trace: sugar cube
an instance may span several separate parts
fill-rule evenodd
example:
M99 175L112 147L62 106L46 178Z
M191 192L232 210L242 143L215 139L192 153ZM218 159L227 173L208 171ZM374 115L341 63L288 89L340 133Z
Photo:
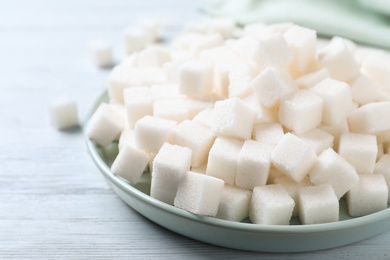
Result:
M347 132L340 135L339 148L338 153L350 163L356 170L358 174L362 174L373 173L374 168L376 161L378 150L377 141L375 135L362 134Z
M181 99L185 98L185 96L178 93L178 84L172 83L169 83L165 84L160 84L152 85L150 88L153 100L168 99L172 99L176 98Z
M124 33L123 38L125 52L128 56L129 55L137 51L140 51L146 47L149 42L148 34L147 33L144 29L137 27L130 27L125 29Z
M206 108L198 113L192 120L193 121L210 129L212 124L214 109L212 108Z
M390 64L389 66L390 59L390 55L387 53L380 52L367 58L362 64L361 70L363 74L367 76L371 79L373 80L380 85L384 89L382 90L389 91L390 89Z
M174 206L186 210L195 214L215 217L217 214L221 198L222 193L224 186L224 182L217 178L210 176L189 171L184 175L183 179L180 183L174 201Z
M145 18L140 20L139 20L136 25L137 27L142 28L146 35L147 41L150 42L154 42L158 40L159 32L161 27L160 23L156 20L152 18Z
M172 99L164 99L156 100L153 104L153 115L156 117L172 120L179 122L181 122L189 118L188 113L188 109L186 101L183 99L174 98Z
M187 95L187 96L201 98L208 97L211 93L213 89L213 67L211 62L209 62L198 60L192 60L187 62L180 66L179 71L179 93Z
M171 60L171 56L169 51L166 49L162 47L158 46L152 46L154 47L149 47L139 52L137 65L140 67L162 67L163 65Z
M165 143L157 154L153 161L153 169L151 181L151 189L150 193L151 197L155 198L166 203L173 205L175 197L180 185L186 174L190 169L192 153L190 149L185 147Z
M317 160L314 166L311 170L309 174L311 182L316 185L323 184L327 183L331 185L336 195L337 199L340 199L354 184L358 182L359 177L354 167L340 155L335 152L332 148L328 148L319 155Z
M325 79L330 77L329 73L327 69L328 68L322 68L312 72L308 73L300 77L295 80L297 85L301 88L306 89L312 88L313 87L320 82Z
M213 108L214 106L214 102L212 101L206 100L202 100L190 98L186 98L185 100L188 112L188 117L189 119L193 119L197 114L207 108Z
M351 84L351 91L353 100L357 102L360 105L364 105L368 103L377 101L380 95L381 87L380 85L379 85L375 82L362 74L355 78Z
M147 166L151 157L145 152L137 149L130 145L124 145L119 151L119 152L111 167L111 171L115 174L117 174L131 182L132 184L136 184Z
M271 184L273 185L260 186L254 187L252 197L251 199L249 213L250 219L254 224L273 225L288 225L292 215L293 209L295 204L294 201L282 185L278 184Z
M301 182L311 169L316 162L317 157L312 147L301 139L290 133L286 133L274 149L271 155L271 160L274 166L288 176L297 182Z
M217 137L209 153L206 174L224 180L225 184L226 183L234 186L237 169L237 164L239 156L243 143L235 139L222 137Z
M283 137L284 136L284 132L282 127L280 123L266 123L262 124L256 124L253 128L253 138L257 141L274 145L277 145Z
M94 113L90 119L87 126L86 131L87 136L91 139L95 141L102 146L106 146L110 144L121 132L124 128L124 122L123 117L119 114L109 105L103 102Z
M242 98L247 96L252 93L253 93L253 89L252 89L250 84L253 79L255 76L255 71L251 64L241 64L233 68L229 73L229 81L228 92L229 97L237 97Z
M328 133L334 137L333 142L333 149L336 151L338 151L339 141L339 139L342 133L351 131L349 129L349 127L348 120L346 119L335 125L321 124L318 128Z
M317 156L323 151L328 148L332 148L333 144L334 136L323 130L319 128L316 128L312 130L301 134L296 134L296 136L300 138L304 141L308 143L314 150L316 152Z
M346 197L348 206L348 211L349 215L356 217L371 214L387 208L389 190L384 177L382 174L364 174L360 176L359 182L352 186L348 192Z
M333 125L338 124L346 118L350 114L352 106L352 99L351 88L347 83L332 79L328 78L322 81L310 89L322 98L324 102L323 107L323 112L322 119L323 123Z
M292 93L298 90L298 88L293 80L287 70L278 68L268 67L262 72L252 80L251 84L257 97L264 106L271 108L278 106L281 97Z
M108 43L104 41L94 41L89 44L89 54L91 62L98 67L102 68L111 66L113 62L112 48L109 43Z
M170 143L179 145L190 148L192 151L192 160L191 165L194 167L198 167L204 163L208 157L208 154L215 139L214 134L207 128L194 122L189 120L185 120L174 127L171 132L170 137Z
M274 147L273 145L259 142L252 140L246 140L243 145L241 150L239 154L237 166L237 171L235 179L235 184L241 188L253 190L252 189L257 186L262 186L266 184L268 179L271 162L271 153Z
M383 175L386 181L388 189L389 189L390 192L390 154L385 154L381 156L377 162L374 168L374 173L381 174ZM390 193L389 191L388 202L390 202Z
M390 113L390 102L382 101L384 102L379 102L369 103L358 108L352 111L348 118L349 125L351 131L355 132L360 133L374 134L390 130L390 120L384 120Z
M320 125L322 120L323 106L323 101L321 97L314 93L308 90L301 90L291 95L287 96L281 98L280 102L279 111L279 120L281 124L289 129L293 130L295 133L300 134L312 130Z
M211 129L215 135L220 136L224 136L236 138L244 140L251 138L253 125L256 115L254 110L250 107L244 104L243 101L236 97L231 98L215 102L212 125L211 124Z
M153 115L153 100L151 92L149 87L144 87L138 86L140 87L133 87L125 89L123 94L124 98L124 103L126 107L126 112L127 118L131 128L133 128L136 122L141 118L147 115Z
M262 103L260 103L256 95L254 93L242 99L244 103L255 110L256 114L255 120L254 124L267 123L273 123L278 121L278 108L269 108L265 107Z
M335 194L334 190L330 184L321 184L321 185L302 187L299 191L298 195L299 201L299 216L301 221L303 225L312 224L319 224L324 223L335 222L339 220L339 201Z
M77 105L75 101L65 97L57 98L50 100L49 105L49 117L51 125L57 129L60 130L71 128L76 126L79 124L78 119Z
M126 128L121 132L118 143L118 149L120 150L126 145L134 147L136 147L135 134L134 129L130 128Z
M178 123L172 120L165 119L151 116L146 116L137 121L134 128L134 133L136 141L136 146L138 148L151 153L157 154L163 144L169 140L169 136L173 127Z
M243 189L233 186L225 184L222 192L218 210L216 217L222 219L239 222L249 216L249 205L251 198L252 192L249 190Z

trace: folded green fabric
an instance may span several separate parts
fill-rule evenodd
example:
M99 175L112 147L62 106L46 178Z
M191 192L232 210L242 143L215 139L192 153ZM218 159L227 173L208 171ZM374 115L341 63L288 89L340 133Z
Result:
M320 36L338 36L351 39L356 42L390 49L390 2L387 0L297 0L214 0L205 2L201 7L201 9L212 15L230 17L236 20L239 24L243 25L256 22L262 22L267 24L283 22L290 22L316 30Z

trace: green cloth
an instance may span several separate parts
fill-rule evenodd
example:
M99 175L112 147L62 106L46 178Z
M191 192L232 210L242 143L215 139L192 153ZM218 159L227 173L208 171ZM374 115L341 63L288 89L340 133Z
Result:
M201 9L214 16L223 16L232 18L242 25L250 23L259 22L269 24L283 22L292 22L296 24L316 30L319 35L326 36L338 36L350 39L356 42L380 47L390 49L390 0L212 0L202 4Z

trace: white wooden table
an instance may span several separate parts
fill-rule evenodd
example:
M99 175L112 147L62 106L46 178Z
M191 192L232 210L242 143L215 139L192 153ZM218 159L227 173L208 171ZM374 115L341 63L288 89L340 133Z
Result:
M122 202L110 189L87 153L81 128L71 131L60 132L49 126L47 103L53 97L66 95L78 101L81 123L89 107L103 89L109 70L99 70L88 64L86 48L89 41L99 39L107 40L114 45L117 57L121 56L121 30L144 16L156 17L168 23L165 32L166 38L180 30L182 23L203 18L196 10L197 2L172 0L168 1L149 0L137 1L114 0L56 1L0 0L0 196L0 259L197 259L201 258L258 259L390 259L390 231L352 245L328 250L298 254L269 254L234 250L213 246L184 237L167 230L149 221Z

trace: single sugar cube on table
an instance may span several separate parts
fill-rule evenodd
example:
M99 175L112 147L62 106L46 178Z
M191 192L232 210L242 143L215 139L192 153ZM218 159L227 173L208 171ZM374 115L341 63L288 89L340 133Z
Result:
M316 163L317 157L312 147L304 141L296 136L290 133L286 133L281 140L276 146L272 152L271 159L272 163L278 170L282 171L285 175L298 182L302 181L309 172L315 163Z
M367 215L373 213L383 210L387 208L389 190L384 177L382 174L361 174L360 177L359 182L352 187L348 192L346 197L348 206L348 214L355 217Z
M150 153L157 154L163 144L169 140L169 136L173 127L177 125L176 121L161 118L150 116L146 116L137 121L135 125L134 132L136 143L136 147L140 149Z
M252 196L250 204L249 215L250 219L254 224L275 225L288 225L290 220L292 216L293 209L295 204L294 201L282 185L278 184L271 184L273 185L259 186L255 187L253 190Z
M382 132L390 130L390 120L386 120L390 114L390 102L383 101L381 102L377 102L369 103L358 108L352 111L348 118L349 125L352 132L372 134L376 134Z
M299 214L299 198L298 193L299 195L299 190L303 187L311 186L313 185L308 177L306 177L300 182L296 182L290 178L286 176L279 176L281 177L276 177L273 182L274 184L278 184L282 185L293 199L294 199L295 205L292 215L292 217L297 217Z
M124 102L126 109L126 114L131 128L133 128L136 122L141 118L147 115L153 115L153 101L151 92L150 87L136 86L138 87L132 87L124 89L124 93L123 94L124 98Z
M347 83L336 80L329 78L322 81L309 90L312 91L321 97L324 101L323 106L323 111L322 122L326 124L333 125L338 124L344 120L351 113L352 107L352 100L351 87Z
M252 191L233 186L225 184L222 193L216 218L218 218L237 222L241 221L249 216L249 206L252 194Z
M320 125L322 120L323 106L323 101L321 97L314 93L308 90L301 90L291 95L281 98L280 102L279 111L279 120L281 124L289 129L293 130L296 134L301 134L306 132L312 130Z
M174 206L188 211L195 214L215 217L217 214L221 198L222 193L224 186L224 182L220 179L210 176L193 172L189 171L183 175L183 179L180 183L174 200Z
M175 98L173 99L166 99L156 100L153 104L153 115L156 117L172 120L174 120L178 122L181 122L189 118L188 108L187 103L185 99L179 99Z
M192 60L187 62L180 66L179 71L179 93L187 96L192 97L202 98L210 96L213 89L213 66L211 62L204 61L200 60Z
M238 158L236 178L235 179L235 184L240 187L246 189L252 190L255 186L264 186L267 182L269 174L271 163L271 155L274 145L259 142L252 140L246 140L243 145Z
M153 170L151 180L151 197L172 205L174 204L174 200L180 184L185 176L185 175L190 169L192 153L190 149L185 147L165 143L157 154L153 161Z
M388 202L390 202L390 154L385 154L381 156L377 162L374 169L374 173L381 174L383 175L386 181L389 191Z
M95 112L90 119L87 126L86 131L87 136L91 139L95 141L102 146L106 146L116 139L124 128L124 120L122 116L111 106L105 103L102 103Z
M170 143L190 148L192 151L192 160L191 165L194 167L198 167L204 163L207 160L209 152L214 142L215 137L211 130L190 120L186 120L173 127L170 136Z
M288 95L297 91L298 87L286 69L270 67L268 67L251 81L251 85L256 95L261 103L265 106L269 108L273 108L278 106L281 97Z
M327 46L318 52L319 61L322 66L327 68L331 77L336 80L343 81L349 81L355 78L359 73L359 68L351 52L350 52L342 38L338 37L334 37Z
M317 38L316 31L311 29L302 27L297 25L293 25L283 35L289 48L292 50L292 61L290 66L293 70L301 72L307 72L313 65L317 60L317 54L316 50L317 46Z
M237 164L239 156L243 143L235 139L222 137L217 137L209 153L206 174L212 176L222 179L226 184L234 185L237 169Z
M251 138L253 125L256 115L254 110L250 107L244 104L242 100L236 97L235 97L215 102L213 118L211 129L216 136L222 136L231 137L244 140Z
M253 61L257 66L259 71L262 71L268 67L272 66L273 67L282 67L287 68L293 60L293 55L283 35L279 33L274 34L269 36L261 39L256 44L253 54Z
M253 138L257 141L270 144L277 145L280 141L283 138L284 134L283 128L280 123L263 123L265 124L259 123L261 124L256 124L253 129Z
M106 42L102 41L94 41L89 44L89 54L91 62L98 67L108 67L112 65L113 63L113 59L112 48L110 44Z
M111 167L111 171L115 174L117 174L131 182L132 184L136 184L150 161L150 157L145 151L139 150L132 146L125 144L120 150L118 154Z
M50 100L49 105L49 117L51 125L57 129L60 130L71 128L76 126L79 124L78 119L77 106L76 102L68 98L57 98Z
M358 174L366 174L373 173L377 157L378 149L377 140L375 135L353 133L351 132L347 132L340 135L339 148L338 153L350 163L356 170Z
M328 148L319 155L317 160L314 166L311 170L309 174L310 180L313 184L317 185L322 184L330 184L335 192L337 199L340 199L354 184L358 182L359 176L353 166L340 155L335 152L332 148Z
M319 224L324 223L335 222L339 220L339 201L335 194L334 190L330 184L322 184L320 185L303 187L299 190L298 194L299 202L299 217L303 225L314 224Z
M321 154L321 152L328 148L332 148L333 146L334 136L323 130L319 128L316 128L310 131L309 131L302 134L296 134L296 136L300 138L304 141L308 143L314 150L316 152L317 156Z

